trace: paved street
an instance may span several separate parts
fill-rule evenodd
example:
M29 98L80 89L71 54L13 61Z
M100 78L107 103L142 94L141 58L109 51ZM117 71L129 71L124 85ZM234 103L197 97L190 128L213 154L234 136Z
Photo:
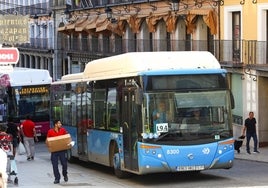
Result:
M44 141L36 144L36 156L34 161L27 161L25 155L17 155L16 158L18 170L19 187L24 188L42 188L49 187L53 188L64 187L77 187L81 188L90 187L127 187L126 184L122 184L121 181L115 181L117 180L116 176L114 179L109 178L105 178L105 174L101 175L95 174L94 173L88 174L88 169L78 168L76 164L69 164L69 183L62 182L60 184L56 185L53 184L54 179L52 171L52 168L49 157L50 157L50 153L48 152L46 147L44 145ZM259 148L260 154L247 154L243 145L240 154L235 154L236 158L255 161L268 162L268 148ZM7 187L16 187L14 184L10 183ZM11 177L14 179L14 176Z
M250 155L248 154L247 154L245 146L243 146L239 155L236 151L235 153L235 157L238 159L251 160L253 161L266 162L268 163L268 147L264 147L259 149L260 153L258 154L251 153Z
M60 184L53 185L54 178L52 170L52 166L50 160L50 154L44 146L44 142L36 143L36 155L34 161L27 161L25 155L17 155L16 158L18 171L19 187L24 188L48 188L46 187L54 188L58 188L62 186L65 187L77 187L81 188L92 187L127 187L115 181L107 180L102 177L96 176L93 174L88 175L87 173L83 173L80 168L79 170L74 167L76 166L68 163L69 171L69 182L65 183L62 179ZM9 183L7 187L17 187L13 183ZM61 165L58 166L61 172ZM13 180L15 176L11 176Z

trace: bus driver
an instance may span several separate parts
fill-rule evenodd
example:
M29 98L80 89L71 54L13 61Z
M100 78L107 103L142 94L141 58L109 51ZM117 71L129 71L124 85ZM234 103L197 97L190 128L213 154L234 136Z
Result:
M166 105L165 102L161 101L158 105L158 108L157 109L153 111L153 118L154 132L156 132L156 125L160 123L167 123L167 122L169 119L169 115L166 109Z

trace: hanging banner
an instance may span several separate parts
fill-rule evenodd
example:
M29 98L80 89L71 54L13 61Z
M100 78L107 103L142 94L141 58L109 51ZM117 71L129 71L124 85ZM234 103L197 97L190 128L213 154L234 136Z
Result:
M29 24L28 26L29 20L29 16L15 15L0 15L0 44L9 44L14 45L12 44L28 43L29 41Z

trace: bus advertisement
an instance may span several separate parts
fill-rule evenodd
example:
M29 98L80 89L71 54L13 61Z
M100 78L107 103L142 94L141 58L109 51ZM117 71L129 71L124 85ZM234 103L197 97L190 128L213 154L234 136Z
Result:
M115 175L120 178L127 177L131 174L144 174L166 172L178 172L191 171L198 172L210 169L230 169L233 165L234 153L231 109L234 107L234 100L228 85L227 71L221 68L216 58L210 52L138 52L128 53L96 60L89 62L82 73L66 75L59 81L52 83L51 88L51 116L53 120L60 119L65 127L71 135L76 144L68 153L69 160L76 158L84 161L93 162L114 168Z
M46 136L47 132L50 127L49 108L50 102L50 84L52 83L52 79L48 71L49 70L14 67L11 72L7 73L0 73L0 104L0 122L6 122L8 117L12 117L14 122L18 124L25 120L25 119L28 114L35 123L36 127L37 136Z

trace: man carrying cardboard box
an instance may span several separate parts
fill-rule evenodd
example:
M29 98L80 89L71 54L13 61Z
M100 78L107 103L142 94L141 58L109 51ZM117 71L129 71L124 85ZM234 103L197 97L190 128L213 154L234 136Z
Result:
M64 149L65 150L57 149L60 151L56 151L52 150L51 155L51 160L53 168L53 173L55 178L54 183L55 184L61 183L60 182L60 175L58 165L58 160L60 160L62 167L62 174L64 178L65 183L66 182L68 181L67 170L67 156L66 158L68 148ZM49 131L48 130L46 143L49 149L51 147L50 144L51 137L56 138L56 137L60 137L60 139L63 135L67 135L68 134L66 130L63 128L60 120L55 120L54 123L54 128L51 128Z

